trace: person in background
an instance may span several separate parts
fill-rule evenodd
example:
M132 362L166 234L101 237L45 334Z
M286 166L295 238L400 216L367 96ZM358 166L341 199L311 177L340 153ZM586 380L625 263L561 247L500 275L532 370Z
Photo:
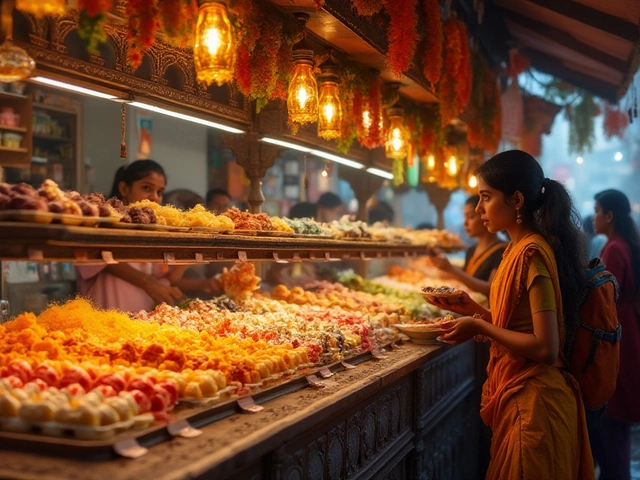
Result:
M585 234L588 242L589 252L589 259L600 257L601 252L603 248L607 241L607 237L604 235L595 233L593 223L593 214L585 218L583 222L583 231Z
M598 193L595 197L595 214L593 218L593 228L596 234L604 234L608 240L601 253L601 257L607 268L617 279L619 296L616 308L619 322L623 332L620 344L620 361L616 389L607 405L607 409L598 426L591 430L592 449L596 461L600 468L600 480L627 480L631 478L630 467L631 458L630 433L631 423L640 422L640 307L640 238L637 227L631 216L631 207L628 198L620 191L611 189Z
M204 299L209 299L215 296L222 294L223 290L219 280L222 269L221 264L211 263L209 264L198 264L179 268L184 268L184 274L179 278L174 279L173 285L190 297ZM164 198L165 202L178 208L184 210L192 209L199 204L203 205L205 201L198 193L185 189L177 189L165 194ZM213 195L215 203L220 201L215 195ZM233 265L225 262L227 268ZM216 204L220 207L220 203Z
M164 193L163 200L166 205L171 205L184 210L188 210L194 208L196 205L200 204L204 205L204 200L201 195L197 194L197 193L187 189L177 189Z
M155 303L165 302L172 305L182 297L182 291L170 284L182 275L183 269L178 268L171 271L166 267L158 264L142 263L120 263L116 264L92 266L77 266L77 282L79 294L89 297L98 308L113 308L128 312L136 312L142 310L151 310ZM119 198L125 205L139 201L146 200L161 203L166 185L166 177L163 167L156 162L148 159L135 161L127 166L120 167L116 173L110 196Z
M291 207L287 216L287 217L292 219L307 218L316 218L317 214L317 206L310 202L299 202Z
M395 217L395 214L392 207L387 203L383 201L379 201L368 209L368 218L367 223L370 225L379 222L388 227L392 225Z
M480 215L475 209L480 200L478 194L468 198L463 207L464 222L463 227L468 237L478 239L477 244L472 246L467 249L463 268L458 267L451 264L444 253L440 252L430 258L433 263L438 268L448 273L462 282L471 289L489 297L491 282L500 263L507 244L499 239L497 234L489 231L484 225Z
M231 201L231 197L227 190L219 188L208 190L206 197L206 208L211 211L217 214L221 214L227 211L230 207Z
M317 210L316 221L326 223L331 222L340 218L344 211L344 203L337 195L331 192L324 192L319 198L316 204Z
M430 230L435 229L435 226L432 224L428 222L422 222L415 227L415 230Z
M583 402L577 381L564 368L565 338L577 329L580 291L586 280L587 253L578 215L564 186L559 182L546 178L537 160L523 151L515 150L500 153L481 165L476 172L480 199L476 209L487 229L494 234L506 229L511 239L494 279L490 295L490 310L484 309L463 292L451 305L445 298L432 303L465 316L440 325L445 331L440 338L444 343L459 344L474 338L487 338L491 340L490 362L487 368L488 378L484 385L480 413L483 420L492 430L491 457L486 478L494 480L508 480L524 478L586 480L594 479L594 467L590 448Z

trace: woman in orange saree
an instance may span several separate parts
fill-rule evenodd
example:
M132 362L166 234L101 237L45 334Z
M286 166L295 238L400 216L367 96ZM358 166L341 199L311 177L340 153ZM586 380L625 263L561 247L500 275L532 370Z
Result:
M586 264L586 246L582 244L578 222L568 194L562 185L545 177L537 161L525 152L509 151L497 155L481 166L478 172L480 201L476 209L489 231L507 230L512 240L493 280L490 296L491 311L483 309L464 294L457 305L439 305L465 316L443 326L447 331L440 339L455 345L480 335L491 340L490 360L487 369L488 378L483 389L481 417L492 430L491 458L486 478L507 480L531 478L582 480L595 478L583 407L577 382L564 370L563 349L567 329L574 329L577 323L577 292L584 279L582 265Z

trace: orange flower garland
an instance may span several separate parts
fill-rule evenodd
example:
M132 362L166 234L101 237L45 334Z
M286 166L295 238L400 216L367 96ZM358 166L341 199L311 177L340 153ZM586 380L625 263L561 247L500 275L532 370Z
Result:
M362 102L362 107L360 115L356 117L358 122L358 140L360 144L367 148L372 149L383 144L384 140L383 136L383 132L380 127L382 115L382 105L381 78L375 77L368 86L366 100ZM366 110L369 114L369 122L365 125L364 118L364 113ZM354 97L354 114L357 114L355 104L356 100ZM362 100L362 95L358 101Z
M158 18L158 9L155 0L129 0L126 4L126 10L128 33L127 37L129 61L134 70L138 68L142 62L143 54L144 50L152 45L154 41L156 31L159 25Z
M416 10L417 0L387 0L385 5L390 17L390 23L388 31L388 39L389 47L387 55L387 65L396 76L399 77L410 68L416 49L419 37L418 38L417 26L418 16Z
M176 46L181 47L191 46L193 43L198 14L198 4L196 0L158 0L158 8L160 23L163 30L169 43Z
M358 15L365 16L371 16L377 13L381 10L383 4L383 0L352 0L352 4L355 8Z
M443 61L443 32L440 9L440 0L423 0L423 6L426 18L426 30L423 73L434 89L441 76Z
M452 120L460 113L456 102L457 92L456 85L459 80L458 76L462 60L462 56L460 38L457 22L455 18L449 18L444 24L445 40L444 63L443 75L439 83L439 90L440 110L442 126L446 126Z
M460 41L460 54L461 52L460 64L458 74L458 82L456 82L456 105L459 113L463 112L469 100L471 92L473 77L472 70L469 47L469 43L466 26L463 22L457 20L458 33Z

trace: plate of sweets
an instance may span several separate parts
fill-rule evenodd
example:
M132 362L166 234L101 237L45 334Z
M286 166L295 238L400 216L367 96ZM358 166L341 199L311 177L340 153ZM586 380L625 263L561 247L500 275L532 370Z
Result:
M435 300L446 300L449 304L457 302L463 292L462 290L459 290L453 287L445 286L426 286L421 289L421 294L427 302L431 303Z
M452 315L446 315L445 317L419 322L391 325L410 338L413 343L422 344L427 344L434 343L439 336L447 330L442 328L442 324L455 320Z

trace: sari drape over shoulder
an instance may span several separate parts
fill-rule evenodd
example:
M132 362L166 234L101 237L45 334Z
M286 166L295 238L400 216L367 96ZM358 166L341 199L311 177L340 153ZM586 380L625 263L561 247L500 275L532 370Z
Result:
M487 369L488 378L483 388L481 418L492 430L491 461L485 478L503 480L525 479L586 480L594 478L594 469L587 433L584 410L578 386L572 376L561 369L561 360L552 366L528 359L510 351L494 340L491 345L490 360ZM557 265L552 249L540 235L531 234L507 249L492 284L490 299L493 323L501 328L508 328L512 315L522 296L527 294L526 280L531 258L537 252L548 269L554 287L561 349L564 343L565 333Z

